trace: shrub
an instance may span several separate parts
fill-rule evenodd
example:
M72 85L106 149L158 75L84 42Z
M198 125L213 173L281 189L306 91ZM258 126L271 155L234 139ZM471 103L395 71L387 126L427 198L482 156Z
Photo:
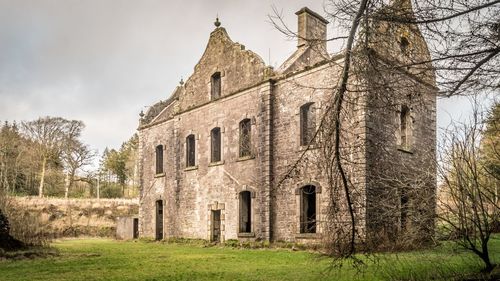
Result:
M42 223L41 219L39 214L24 211L11 200L11 198L0 192L0 203L1 217L0 222L2 230L0 235L4 235L0 239L4 245L4 249L12 250L23 247L24 245L33 246L46 246L50 240L51 236L49 233L47 225Z
M103 198L121 198L122 196L122 188L121 186L117 184L110 183L105 185L104 185L100 191L100 197Z
M2 250L1 256L3 256L4 249L5 250L13 250L18 249L23 247L23 244L19 241L11 236L10 233L10 226L9 222L7 218L3 213L1 209L0 210L0 250Z

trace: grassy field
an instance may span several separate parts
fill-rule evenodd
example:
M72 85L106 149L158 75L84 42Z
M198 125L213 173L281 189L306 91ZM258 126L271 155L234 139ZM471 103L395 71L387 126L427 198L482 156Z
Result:
M201 245L173 244L138 241L125 242L102 239L80 239L55 242L52 246L59 250L59 256L46 258L0 261L0 280L183 280L357 280L452 280L471 273L479 272L482 265L468 253L458 250L447 244L432 250L395 254L384 254L369 258L363 257L367 264L362 273L346 264L340 269L331 267L330 261L315 254L302 251L267 249L252 250L215 247L205 247ZM500 262L500 240L499 236L490 243L494 262Z

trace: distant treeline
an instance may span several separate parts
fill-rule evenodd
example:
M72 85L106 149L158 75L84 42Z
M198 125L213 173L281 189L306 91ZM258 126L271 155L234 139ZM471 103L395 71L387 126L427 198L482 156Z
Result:
M68 120L58 117L43 117L36 120L19 122L4 122L0 130L0 191L13 195L29 195L63 197L86 197L99 198L136 197L138 192L137 150L138 144L138 138L135 134L117 150L106 148L100 159L98 168L92 167L97 154L86 144L81 139L81 134L85 126L82 121L74 120Z

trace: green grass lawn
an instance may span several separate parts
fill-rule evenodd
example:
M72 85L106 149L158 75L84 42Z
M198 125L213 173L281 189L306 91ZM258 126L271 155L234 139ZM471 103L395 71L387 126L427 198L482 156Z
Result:
M385 254L367 258L363 257L367 265L362 273L347 264L340 269L331 267L331 262L325 258L321 258L316 254L300 251L265 249L252 250L215 247L204 247L200 245L176 244L136 241L126 242L102 239L80 239L54 242L52 246L59 250L60 255L55 257L19 260L0 260L0 280L160 280L334 280L448 280L461 275L479 272L482 266L473 256L448 244L432 250L394 254ZM500 262L500 236L491 242L491 250L494 262Z

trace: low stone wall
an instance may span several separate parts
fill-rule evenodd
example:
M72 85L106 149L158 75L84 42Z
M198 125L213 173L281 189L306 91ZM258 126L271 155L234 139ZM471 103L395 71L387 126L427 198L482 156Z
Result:
M74 199L52 198L24 197L15 197L14 200L20 209L26 212L34 213L39 215L42 223L46 226L49 233L54 237L98 236L103 237L115 237L116 232L117 218L122 217L132 217L138 215L139 199Z

